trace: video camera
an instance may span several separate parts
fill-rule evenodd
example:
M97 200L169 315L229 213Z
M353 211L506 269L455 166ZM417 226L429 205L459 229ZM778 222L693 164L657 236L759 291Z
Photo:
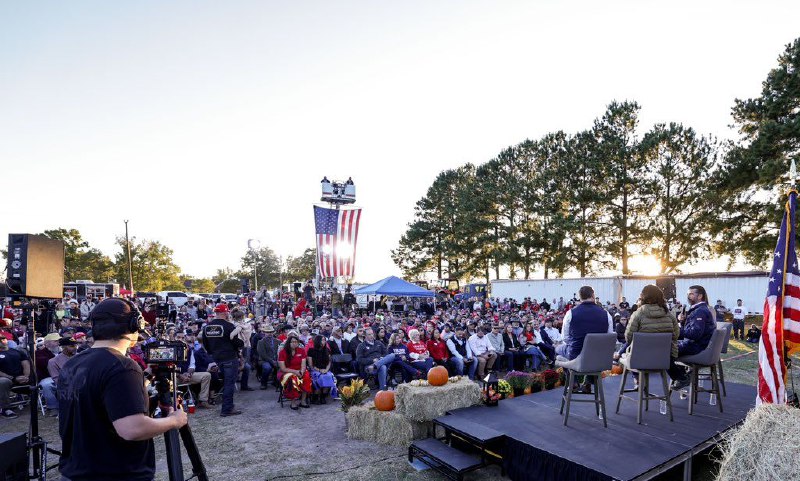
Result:
M161 318L165 318L169 317L170 310L169 308L169 304L165 302L160 302L156 304L156 317Z
M143 346L144 361L148 364L172 364L187 361L189 358L188 347L185 343L165 340L160 340L155 342L150 343Z

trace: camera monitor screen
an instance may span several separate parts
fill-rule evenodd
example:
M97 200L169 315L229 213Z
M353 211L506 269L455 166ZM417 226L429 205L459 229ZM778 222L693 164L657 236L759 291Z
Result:
M176 353L174 347L157 347L149 349L149 359L153 361L168 361L176 359Z

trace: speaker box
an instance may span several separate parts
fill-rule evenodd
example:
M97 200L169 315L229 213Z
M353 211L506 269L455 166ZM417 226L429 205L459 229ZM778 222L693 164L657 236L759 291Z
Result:
M18 295L27 297L50 298L59 298L63 297L64 272L65 262L63 242L43 236L24 234L9 234L7 283L10 295Z
M26 450L27 441L25 433L0 433L0 465L0 481L19 481L28 480L28 476L29 462Z

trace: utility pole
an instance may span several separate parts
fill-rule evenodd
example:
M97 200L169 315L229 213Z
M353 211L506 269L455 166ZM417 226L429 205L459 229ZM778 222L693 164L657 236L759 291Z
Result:
M129 289L131 292L131 296L133 296L134 289L133 285L132 270L132 264L130 247L130 243L128 233L128 220L124 220L125 226L126 244L129 275Z

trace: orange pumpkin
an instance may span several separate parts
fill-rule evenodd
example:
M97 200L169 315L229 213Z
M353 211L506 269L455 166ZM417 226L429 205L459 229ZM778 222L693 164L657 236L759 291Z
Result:
M611 373L615 375L619 375L623 373L623 366L619 364L617 364L612 366Z
M378 391L375 396L374 401L375 408L379 411L391 411L395 409L395 392L386 390L387 391Z
M449 378L449 374L446 368L442 366L435 366L429 370L427 375L427 379L430 385L435 386L442 386L448 383Z

